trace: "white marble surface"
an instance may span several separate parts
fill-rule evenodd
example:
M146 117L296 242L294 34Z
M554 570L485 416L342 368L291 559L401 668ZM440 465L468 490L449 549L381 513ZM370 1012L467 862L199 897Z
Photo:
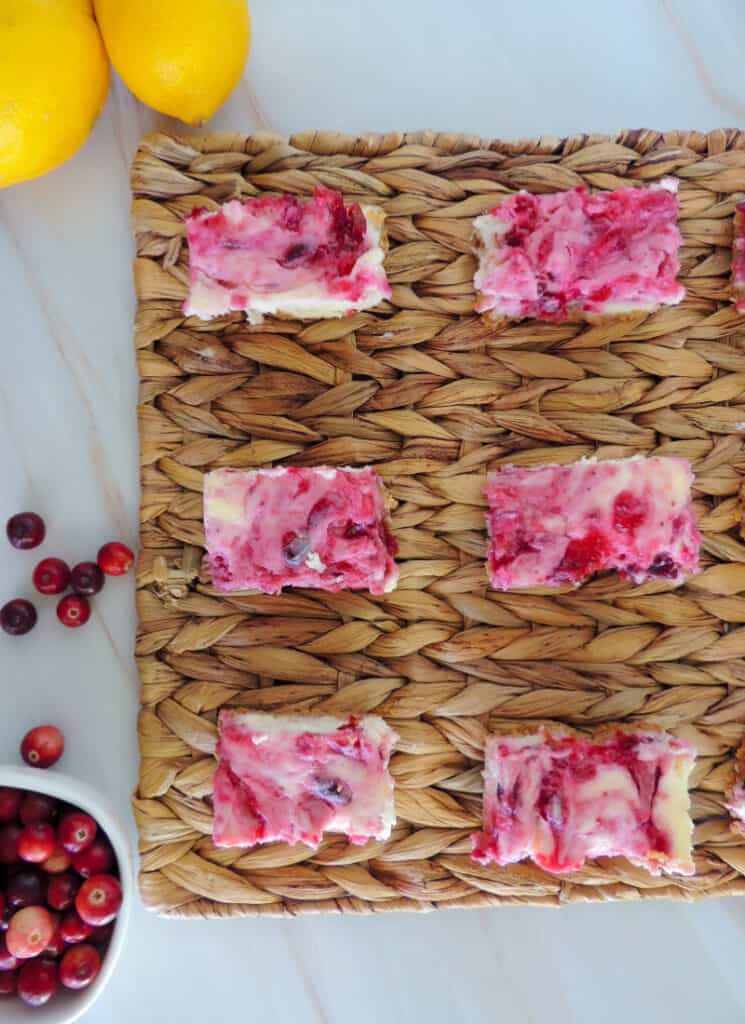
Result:
M690 906L658 903L545 910L524 908L355 919L324 917L296 921L166 922L135 909L129 944L111 987L87 1019L96 1024L196 1022L233 1019L321 1024L531 1022L732 1022L745 1012L745 972L739 943L745 940L745 901L725 900ZM429 127L507 136L628 128L745 126L745 4L740 0L568 0L458 0L377 0L253 0L254 46L244 82L211 126L244 130L324 127L350 131ZM86 148L60 170L36 182L0 192L0 287L3 335L0 380L0 521L26 506L44 513L50 528L43 552L80 560L112 535L136 541L137 463L134 415L136 387L131 338L134 298L130 272L128 165L140 134L172 123L141 107L118 82ZM136 771L135 719L137 683L132 657L134 626L131 580L112 582L96 602L93 620L77 633L57 625L51 599L43 603L38 628L22 641L0 635L0 676L5 712L0 715L0 759L12 759L19 734L40 720L56 720L69 736L65 768L101 786L127 817ZM26 593L33 559L0 544L0 598Z

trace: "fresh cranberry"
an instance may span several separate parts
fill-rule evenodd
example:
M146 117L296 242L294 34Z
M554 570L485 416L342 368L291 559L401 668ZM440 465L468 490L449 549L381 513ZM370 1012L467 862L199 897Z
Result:
M37 591L45 595L55 595L63 592L68 586L70 579L70 569L66 562L58 558L49 557L39 562L34 571L32 581Z
M18 818L21 802L23 798L23 791L12 787L0 787L0 823L12 821Z
M7 633L11 635L23 635L29 632L37 622L37 614L34 605L28 600L17 598L6 603L0 610L0 626Z
M0 972L0 997L5 996L11 996L16 994L18 981L18 970L7 970Z
M0 935L0 972L4 972L13 970L19 966L19 958L10 953L7 947L6 939L5 935Z
M45 524L41 517L35 513L27 512L14 515L7 521L6 532L8 539L12 546L18 549L25 550L36 547L43 541L45 534Z
M60 874L68 870L72 864L72 857L65 849L57 845L51 855L42 864L42 868L47 874L54 875Z
M101 959L98 951L92 944L79 944L67 950L61 960L59 969L61 982L66 988L77 990L85 988L95 979L99 972L101 964Z
M24 965L20 972L18 980L18 995L29 1007L38 1007L44 1005L55 993L58 987L57 965L54 961L45 958L32 961Z
M50 767L58 761L64 750L64 738L62 732L53 725L42 725L31 729L23 738L20 749L21 755L26 763L32 766L45 769Z
M57 614L58 618L62 624L70 628L76 628L85 624L88 620L90 616L90 605L88 601L84 596L76 595L68 595L59 602L57 608Z
M108 924L94 928L90 936L90 942L97 946L102 946L108 944L113 934L115 922L109 922Z
M92 876L85 881L76 895L75 904L76 909L82 919L91 926L95 926L107 924L115 918L121 906L122 898L121 886L118 880L113 875L100 874Z
M24 868L12 876L8 881L6 887L6 899L9 907L16 910L35 905L40 905L44 903L44 887L41 874L36 868Z
M111 542L106 544L98 551L97 564L106 575L117 576L126 574L130 568L134 559L134 555L130 548L120 542Z
M0 889L0 918L4 915L6 907L6 897Z
M70 872L65 872L50 879L46 890L46 902L53 910L66 911L73 906L75 896L81 884L79 879Z
M555 572L556 581L574 583L582 580L604 566L608 551L608 546L606 538L599 530L591 529L582 537L571 540L567 546L562 560Z
M69 853L74 855L83 851L94 841L97 830L97 824L91 816L81 811L73 811L65 816L61 821L58 827L58 839L63 848Z
M114 865L114 858L113 851L109 843L99 835L87 848L73 858L73 869L84 878L88 878L94 875L109 873Z
M44 950L51 940L55 931L56 924L49 910L42 906L28 906L17 911L11 918L6 936L7 947L11 954L20 958L28 958L37 956Z
M43 793L28 793L23 798L20 809L20 820L25 825L40 821L49 821L54 815L57 809L57 801L52 797Z
M18 840L22 831L22 827L14 823L8 823L0 828L0 864L7 865L11 865L15 863L19 860L18 851Z
M90 937L93 931L93 927L85 922L81 917L76 910L72 909L65 913L59 927L60 933L64 941L68 944L75 944L84 941Z
M105 579L102 569L95 562L81 562L71 570L70 581L73 591L80 596L92 596L96 594L102 589Z
M56 847L56 837L54 829L51 825L45 822L36 822L24 827L18 841L18 853L22 860L32 863L41 863L52 855Z
M61 934L59 927L57 927L48 945L43 952L43 956L55 959L62 955L67 946Z
M626 490L620 492L615 499L613 506L613 525L616 530L625 533L632 534L644 523L648 510L648 501L635 495L630 491Z

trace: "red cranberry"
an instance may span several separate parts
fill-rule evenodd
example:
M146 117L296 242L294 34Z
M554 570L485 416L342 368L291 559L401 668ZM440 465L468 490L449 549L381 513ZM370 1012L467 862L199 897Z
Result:
M77 595L68 595L59 602L57 608L57 614L58 618L62 624L70 628L75 628L84 625L88 620L90 616L90 605L85 597Z
M49 795L41 793L28 793L23 798L20 809L20 820L25 825L40 821L47 821L51 819L57 810L57 801Z
M98 975L101 964L101 959L98 951L92 944L79 944L67 950L61 960L59 969L61 982L66 988L77 990L87 987Z
M43 952L42 956L55 959L62 955L67 946L58 927L54 933L48 945Z
M107 925L99 926L93 929L90 938L90 942L97 946L107 945L112 937L115 926L115 922L109 922Z
M0 610L0 626L7 633L11 635L23 635L29 632L37 622L37 614L34 605L27 600L18 598L6 603Z
M18 967L20 962L18 958L8 951L5 935L0 935L0 972L4 972L12 970Z
M36 868L24 868L13 875L8 881L6 887L6 899L9 906L14 910L22 909L28 906L44 904L44 887L41 874Z
M42 906L28 906L17 911L11 918L6 936L7 947L11 954L20 958L28 958L37 956L46 948L54 935L56 924L49 910Z
M32 766L47 769L58 761L64 750L64 738L62 732L53 725L43 725L31 729L23 738L20 749L21 755L26 763Z
M114 858L113 851L109 843L99 835L87 848L73 858L73 869L84 878L88 878L94 875L109 873L114 865Z
M18 841L18 853L23 861L40 864L52 855L56 846L56 837L54 829L51 825L45 822L36 822L24 827Z
M85 922L80 916L76 910L72 909L65 913L59 927L60 933L64 941L68 944L75 944L84 941L92 935L93 927Z
M0 997L5 996L10 996L15 995L17 991L18 975L18 970L9 970L0 972Z
M98 565L106 575L117 576L126 574L131 566L134 559L134 555L130 548L119 542L111 542L106 544L99 550L97 558Z
M63 848L70 854L78 854L88 847L94 841L97 830L97 824L91 816L81 811L74 811L64 817L58 827L58 839Z
M32 578L36 590L45 595L55 595L63 592L68 586L70 579L70 569L66 562L58 558L49 557L39 562L34 571Z
M0 822L8 822L17 819L20 809L21 802L23 798L23 791L10 787L0 787Z
M113 920L119 911L122 900L121 886L118 879L110 875L101 874L92 876L84 882L76 896L75 907L81 918L88 924L95 927L106 924Z
M12 546L18 549L25 550L36 547L43 541L45 534L45 524L41 517L35 513L27 512L14 515L7 521L6 532L8 539Z
M18 852L18 840L22 831L22 827L14 823L10 823L0 827L0 864L9 865L16 863L19 859Z
M87 597L97 594L103 587L105 578L102 570L95 562L83 562L76 565L72 570L70 577L70 582L73 590L76 594Z
M50 879L46 890L46 902L53 910L66 911L73 906L75 896L81 884L79 879L70 872L65 872Z
M57 967L54 961L47 959L38 959L25 964L21 969L18 980L18 995L29 1007L38 1007L44 1005L56 992L58 985Z
M66 871L72 864L72 858L70 854L60 846L58 844L51 855L42 864L42 868L47 874L56 875Z

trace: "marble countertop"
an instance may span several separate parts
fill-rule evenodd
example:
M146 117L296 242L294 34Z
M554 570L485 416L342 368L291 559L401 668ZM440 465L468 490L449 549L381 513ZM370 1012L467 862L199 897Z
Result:
M745 902L732 899L692 905L661 903L576 906L559 911L525 908L361 918L195 922L161 921L136 906L122 962L107 992L85 1020L110 1024L223 1020L239 1011L242 1019L318 1024L531 1022L695 1021L723 1024L745 1012L745 978L738 943L745 939ZM524 0L516 6L488 0L382 0L374 6L357 0L253 0L254 45L245 79L209 128L295 130L320 126L349 132L424 127L511 137L644 127L706 129L745 125L745 5L739 0L627 0L621 7L606 0ZM85 148L65 166L40 180L0 192L0 292L2 296L3 364L0 379L0 522L19 509L36 508L48 521L48 539L41 551L79 561L112 536L136 544L137 500L136 383L131 334L134 307L127 170L138 140L148 130L180 127L143 107L115 80L106 108ZM66 632L54 619L54 601L41 602L39 626L22 641L0 634L0 660L6 712L0 716L0 760L13 760L20 733L42 720L60 723L69 738L65 769L100 786L130 821L129 796L136 778L135 720L138 684L132 656L134 621L132 580L109 582L86 629ZM26 593L33 558L0 545L3 600Z

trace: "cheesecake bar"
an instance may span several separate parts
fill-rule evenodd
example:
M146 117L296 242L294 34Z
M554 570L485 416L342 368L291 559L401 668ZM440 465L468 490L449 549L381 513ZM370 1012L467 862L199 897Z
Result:
M731 826L733 831L745 837L745 740L740 745L736 753L735 766L732 781L726 792L727 799L725 805L731 816Z
M245 311L249 320L258 324L266 313L305 319L338 317L374 306L391 295L383 265L383 212L379 207L346 204L338 191L317 187L312 198L302 201L291 195L227 202L217 211L195 209L186 220L189 261L189 294L184 306L184 314L207 320L233 311Z
M215 587L222 591L249 589L269 594L279 594L284 586L320 588L324 590L365 589L376 595L394 589L399 573L394 557L398 548L389 528L382 485L374 468L279 467L257 470L218 469L206 475L204 490L204 517L208 567Z
M394 821L393 782L387 766L398 735L377 715L343 720L328 716L309 717L224 710L219 715L218 767L215 775L213 839L217 847L245 847L272 842L302 843L317 848L325 832L344 833L352 844L364 844L369 838L388 839Z
M662 872L689 875L695 870L691 854L692 823L689 814L688 778L696 755L692 747L662 731L606 726L591 739L558 727L543 726L526 735L492 736L487 742L485 753L483 830L473 837L473 859L483 864L507 865L529 858L549 872L560 873L581 869L588 857L620 856L658 876Z
M477 310L495 319L519 320L530 317L550 321L592 320L653 311L661 305L677 305L686 291L677 281L681 236L676 222L678 207L674 181L667 179L655 188L621 188L614 191L591 193L580 187L572 191L535 195L520 191L474 221L475 239L479 262L474 282L477 293Z
M517 587L577 585L599 570L614 569L637 584L654 579L679 583L697 570L700 540L691 499L692 470L687 460L667 457L633 458L615 461L584 460L571 465L548 465L535 468L505 467L488 476L485 492L488 501L487 528L489 533L488 570L491 586L498 591Z
M732 271L732 283L733 295L737 312L745 313L745 202L741 202L736 205L734 217L734 229Z

